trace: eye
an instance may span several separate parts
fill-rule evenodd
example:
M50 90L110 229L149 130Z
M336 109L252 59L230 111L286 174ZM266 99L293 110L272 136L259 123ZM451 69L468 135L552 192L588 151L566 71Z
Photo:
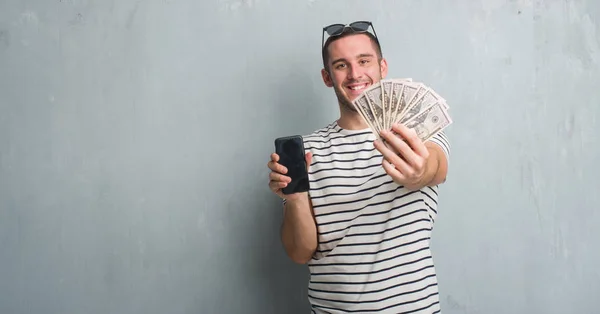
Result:
M344 63L340 63L336 65L335 68L338 69L342 69L340 68L345 67L345 64Z
M367 59L363 59L359 61L359 63L364 65L365 64L369 63L369 60Z

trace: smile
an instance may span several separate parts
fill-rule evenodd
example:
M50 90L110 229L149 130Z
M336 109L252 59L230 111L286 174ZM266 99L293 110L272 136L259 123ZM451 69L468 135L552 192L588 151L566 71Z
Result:
M347 88L353 91L361 91L368 87L369 84L367 83L362 83L364 84L357 85L347 86Z

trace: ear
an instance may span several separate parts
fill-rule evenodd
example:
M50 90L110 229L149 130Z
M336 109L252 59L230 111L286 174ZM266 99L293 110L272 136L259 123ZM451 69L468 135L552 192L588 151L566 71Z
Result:
M387 62L385 58L382 58L381 62L380 63L380 70L382 75L382 79L383 79L387 76L388 72L388 67Z
M327 87L333 87L333 82L331 78L331 77L327 71L323 68L321 71L321 73L323 81Z

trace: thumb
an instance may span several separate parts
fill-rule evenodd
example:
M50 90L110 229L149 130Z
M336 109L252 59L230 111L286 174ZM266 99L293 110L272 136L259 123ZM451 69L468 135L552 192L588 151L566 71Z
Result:
M307 171L307 173L309 169L312 162L312 154L313 153L309 152L305 154L306 165Z

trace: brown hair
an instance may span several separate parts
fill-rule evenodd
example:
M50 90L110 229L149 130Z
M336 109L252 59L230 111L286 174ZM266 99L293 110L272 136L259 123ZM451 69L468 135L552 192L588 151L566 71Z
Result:
M382 57L381 47L379 42L377 38L373 34L369 32L356 32L350 28L346 28L341 35L334 36L330 36L326 41L322 49L322 57L324 69L329 73L328 65L329 57L329 53L328 48L331 43L338 39L352 35L358 35L363 34L368 36L376 52L378 57L378 61L381 61Z

